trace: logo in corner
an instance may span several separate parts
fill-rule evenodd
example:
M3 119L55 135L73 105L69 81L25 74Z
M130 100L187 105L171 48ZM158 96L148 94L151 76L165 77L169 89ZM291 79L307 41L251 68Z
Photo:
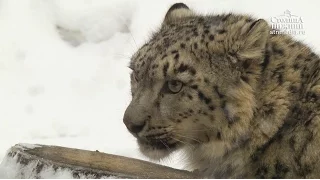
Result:
M270 34L280 34L299 35L304 35L305 33L305 31L303 29L303 21L301 17L294 15L288 10L286 10L283 14L279 16L271 17L270 22L271 20L271 25L272 31L271 29Z

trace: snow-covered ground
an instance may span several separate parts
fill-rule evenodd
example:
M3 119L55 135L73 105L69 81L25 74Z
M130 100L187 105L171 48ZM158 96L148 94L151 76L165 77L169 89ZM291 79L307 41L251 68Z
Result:
M122 122L123 113L130 100L129 71L127 67L131 54L150 37L150 34L158 28L168 8L175 2L184 2L190 7L199 13L244 12L269 20L273 17L281 15L288 9L293 14L302 18L304 34L296 37L313 47L320 53L319 25L320 13L318 9L320 5L318 0L299 1L285 0L280 1L274 0L265 1L249 0L157 0L64 0L0 0L0 162L10 147L18 143L31 143L57 145L92 150L97 150L109 153L145 159L139 152L134 138L128 133ZM161 163L178 168L183 168L183 156L177 154ZM0 169L0 177L7 174ZM60 32L55 28L60 26Z

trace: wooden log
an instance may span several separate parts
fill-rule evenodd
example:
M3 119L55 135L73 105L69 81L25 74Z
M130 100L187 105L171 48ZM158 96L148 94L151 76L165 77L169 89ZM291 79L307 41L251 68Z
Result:
M22 172L16 172L20 175L16 178L41 178L41 172L47 168L51 168L55 171L60 170L66 170L71 173L73 178L101 178L105 177L124 178L139 178L143 179L148 178L154 179L157 178L162 179L169 178L178 179L201 178L201 176L187 171L175 169L168 167L136 159L115 155L92 151L56 146L36 145L18 144L11 148L8 152L6 159L14 159L19 166L30 167L28 168L19 168ZM30 173L35 175L30 177ZM25 172L29 170L33 172Z

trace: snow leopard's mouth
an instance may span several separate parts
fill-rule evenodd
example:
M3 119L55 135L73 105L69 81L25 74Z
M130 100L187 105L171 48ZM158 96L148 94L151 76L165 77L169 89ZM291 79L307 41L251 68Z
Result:
M146 140L138 139L138 143L140 148L141 153L148 157L155 160L158 160L167 156L172 152L177 149L178 145L178 143L174 141L167 139L158 139Z
M166 149L175 148L177 144L177 143L174 142L174 143L171 142L170 144L167 140L163 140L159 139L160 140L155 140L146 142L142 142L146 145L152 146L153 147L157 149Z

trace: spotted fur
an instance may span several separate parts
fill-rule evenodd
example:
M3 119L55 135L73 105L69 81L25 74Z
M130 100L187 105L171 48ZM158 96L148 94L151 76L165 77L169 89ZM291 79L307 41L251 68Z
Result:
M320 178L320 106L319 102L320 90L319 57L309 47L287 35L270 35L270 27L266 21L245 15L229 14L203 16L196 14L184 4L179 3L172 6L168 11L161 27L146 44L141 47L133 56L130 67L133 71L131 75L132 100L124 115L124 122L133 135L137 137L141 152L150 158L157 159L165 157L175 150L181 148L185 150L190 160L189 166L208 177L223 178ZM168 85L181 87L181 91L173 93Z

